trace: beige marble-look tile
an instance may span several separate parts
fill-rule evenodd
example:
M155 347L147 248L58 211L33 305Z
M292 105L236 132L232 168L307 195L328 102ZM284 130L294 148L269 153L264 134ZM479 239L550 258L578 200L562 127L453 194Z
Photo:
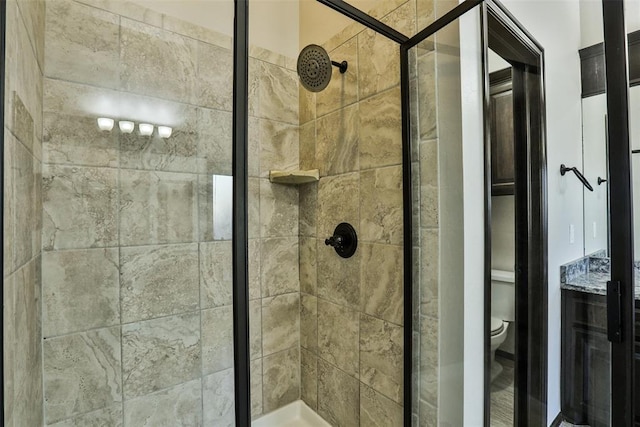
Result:
M49 424L81 414L110 407L115 403L122 402L120 327L114 327L45 340L43 344L44 364L44 387L46 422Z
M312 120L316 119L316 93L306 90L300 83L299 88L299 121L300 125L307 123Z
M249 261L248 277L249 285L249 299L252 300L257 299L261 297L261 239L250 239L248 251Z
M251 127L251 119L254 118L261 117L260 112L260 93L261 71L261 67L262 61L249 57L248 84L248 107L250 119L250 129Z
M358 35L359 85L359 95L360 99L364 99L400 84L400 50L398 44L369 28Z
M300 236L317 237L317 222L318 212L317 208L318 200L318 183L315 182L299 186L299 232Z
M198 159L198 171L201 173L224 175L232 175L232 112L202 108L198 108L197 113Z
M198 244L189 244L158 246L124 247L120 249L120 287L122 322L127 323L193 311L199 308L198 253Z
M299 161L300 135L299 130L299 126L270 120L262 119L260 122L260 159L261 177L268 178L270 170L294 170L298 169Z
M250 344L250 358L252 361L262 357L262 302L259 300L251 300L249 303L249 322Z
M290 70L271 64L261 61L260 66L259 95L259 113L261 118L287 123L293 125L299 125L299 120L298 116L299 106L298 98L299 86L298 76L295 71Z
M421 229L420 268L420 313L438 319L439 317L439 233L437 229Z
M203 395L203 421L205 426L227 427L231 427L235 426L234 397L234 380L233 369L228 369L203 377L202 381Z
M360 292L361 300L361 308L363 312L399 325L403 325L403 305L404 301L403 286L403 248L398 246L363 243L358 248L361 252L361 288Z
M261 269L262 297L267 297L294 292L299 292L300 288L299 281L299 260L298 256L299 250L298 238L294 237L282 238L263 239L261 243Z
M360 100L400 84L400 61L399 57L400 49L396 43L373 31L368 29L358 35L359 82ZM415 31L415 2L407 2L383 18L383 22L406 35L411 36Z
M263 362L263 411L266 413L279 408L300 398L300 361L299 348L295 347L288 350L283 351L264 357Z
M430 24L435 20L435 0L416 0L416 7L417 25L419 30L423 29Z
M262 341L263 347L262 352L264 357L293 347L297 348L299 344L300 324L300 307L299 309L300 298L298 293L292 293L269 298L262 298Z
M359 158L358 149L360 136L359 115L359 105L355 104L322 117L316 120L316 157L321 176L336 175L356 171L359 167Z
M263 400L262 393L262 382L263 378L262 367L262 359L261 358L251 361L250 368L250 383L251 391L250 395L251 401L251 414L253 420L263 414L262 402Z
M162 28L183 35L218 46L231 49L233 40L231 36L209 29L170 15L162 15Z
M188 103L195 101L196 89L196 63L198 43L194 40L136 21L121 17L120 40L120 75L121 89L125 91L157 97L163 99Z
M200 281L200 304L202 309L230 305L232 304L233 271L232 259L233 261L232 245L232 241L220 241L216 242L208 242L200 243L199 247Z
M328 53L331 59L338 62L348 61L348 70L342 75L337 67L333 67L331 82L323 91L316 93L316 110L317 118L356 102L358 98L359 69L358 58L357 37L354 37Z
M318 163L316 159L316 121L314 120L300 126L299 141L299 166L301 170L307 170L318 169Z
M300 352L301 361L300 365L301 377L301 398L309 407L315 411L317 411L318 402L317 395L317 356L301 347Z
M317 211L318 211L317 228L318 237L323 239L332 235L336 227L339 223L346 222L352 224L360 235L361 230L358 230L360 222L359 217L359 184L360 176L357 172L348 174L330 177L324 177L320 179L318 186Z
M45 250L115 246L118 241L118 205L117 170L102 168L87 168L51 165L44 165L43 170L43 246Z
M286 66L287 59L285 56L278 53L262 47L254 45L249 45L249 56L264 62L282 67Z
M201 314L202 366L203 375L214 373L233 367L233 313L232 306L227 306L204 310Z
M4 158L3 173L3 272L3 278L7 278L14 269L14 249L16 245L14 241L15 221L15 208L14 197L15 185L13 181L15 162L15 156L12 154L16 143L18 143L8 129L4 126L4 141L3 154Z
M3 399L4 411L3 416L4 425L9 426L14 426L15 410L15 379L16 375L15 368L16 354L15 289L15 282L16 274L4 276L2 289L3 303L3 323L2 327L3 335L3 355L2 359L3 363Z
M124 405L124 421L126 426L153 427L162 427L197 426L202 425L201 381L198 379L172 388L126 401Z
M233 214L232 204L233 188L233 177L225 175L197 175L198 189L198 195L197 199L198 207L199 241L228 240L232 240ZM250 205L250 214L249 223L251 227L249 231L252 232L254 227L252 218L255 214L254 207ZM253 183L250 183L250 196L253 200Z
M272 183L265 179L260 179L260 211L261 237L288 237L299 236L298 226L299 212L298 207L299 195L297 187L277 184Z
M233 58L231 50L202 42L197 42L197 83L196 102L200 105L209 108L227 111L232 111L233 105Z
M13 261L12 270L14 271L32 259L35 250L39 250L38 237L41 231L37 226L38 222L38 216L41 212L36 211L36 188L40 183L37 179L35 167L38 163L24 145L19 142L14 138L10 138L8 142L10 144L9 148L10 164L11 170L7 171L11 174L10 182L12 198L9 202L13 213L12 221L13 225L12 235L13 247L11 248Z
M360 308L360 266L361 251L357 250L353 257L347 259L343 258L336 254L333 248L325 245L324 239L317 239L317 267L319 271L317 285L317 296L333 302L337 304L345 305L356 310Z
M318 359L318 414L320 415L332 425L349 426L359 426L359 408L360 404L359 399L359 389L360 385L359 381L320 359Z
M200 314L187 314L124 325L122 329L122 353L123 357L124 395L127 400L154 392L181 383L192 380L200 376L201 368Z
M365 315L360 315L360 380L375 389L382 394L400 404L403 398L403 328L399 326Z
M439 195L438 140L430 140L421 142L420 147L420 223L421 227L438 227L439 223Z
M14 347L16 355L14 359L14 394L13 398L15 406L13 410L15 420L22 422L26 425L42 425L43 404L42 345L41 317L40 313L41 301L41 259L38 255L14 274L14 305L13 309L14 319Z
M43 279L43 334L45 338L75 332L116 325L120 323L119 257L117 248L107 249L78 250L45 252L42 259Z
M5 116L4 121L11 130L15 131L14 124L24 124L23 120L13 117L17 113L27 112L33 120L35 137L33 142L34 156L40 158L37 141L41 141L42 131L42 99L43 89L42 72L30 41L30 36L18 9L14 2L8 2L7 6L6 30L7 38L6 42L5 69L9 77L5 82ZM13 104L17 100L21 100L24 108ZM28 144L27 140L22 142Z
M419 114L420 136L421 140L437 138L437 106L435 60L435 52L431 52L418 58L418 72Z
M248 158L247 162L248 166L248 176L256 178L260 176L260 146L261 120L254 117L249 117L248 128Z
M359 237L364 241L400 245L403 240L403 217L402 166L394 166L386 168L374 169L360 172L360 224Z
M106 426L113 427L123 427L123 419L122 404L119 403L106 408L73 417L57 423L46 425L53 427L102 427Z
M360 424L364 426L378 427L397 426L401 426L403 422L403 407L377 392L373 389L361 384L360 391Z
M312 295L317 295L317 240L314 238L300 237L299 242L299 254L300 260L299 264L300 272L300 291Z
M68 0L49 3L46 14L46 24L45 75L51 77L91 84L103 87L118 88L119 84L120 16L105 11ZM82 57L83 61L77 61L78 57Z
M158 117L159 125L172 125L172 132L170 138L161 138L156 129L151 136L142 136L137 130L129 134L120 133L120 164L122 168L179 172L195 172L197 167L198 136L196 108L179 104L166 102L164 108L173 110L177 117L175 124L159 121L163 119ZM143 102L154 102L145 97Z
M9 124L15 136L32 154L37 155L34 151L35 150L35 146L34 119L17 92L13 92L13 122Z
M331 303L322 299L318 299L317 317L318 321L317 329L318 333L318 353L319 357L337 367L348 374L357 378L359 374L359 356L358 352L359 316L356 311Z
M196 240L198 211L197 182L197 175L176 173L127 170L120 170L120 244L124 246L171 243L191 242Z
M437 407L439 398L438 389L440 372L439 365L439 349L438 320L427 316L421 316L420 345L420 399L424 400Z
M360 119L359 126L360 132L359 151L360 159L359 164L361 169L367 169L392 165L400 165L402 161L402 131L401 100L399 87L370 98L360 103Z
M43 247L43 177L43 165L40 161L36 159L33 164L34 168L33 172L35 180L34 192L35 196L34 207L35 214L33 218L32 231L31 238L32 236L32 256L40 255Z
M78 2L102 9L142 22L161 28L163 24L163 16L160 12L154 11L143 6L130 2L124 2L109 0L77 0Z
M78 115L48 111L44 113L43 150L43 162L51 164L61 164L83 166L117 167L119 163L119 141L117 133L100 131L97 125L96 118Z
M412 215L412 246L416 247L420 247L420 217L421 213L420 178L420 167L418 162L411 162L411 175L412 197L411 203Z
M423 400L420 400L419 405L419 410L420 414L419 421L419 427L433 427L439 425L438 410L437 405L433 405Z
M301 293L300 308L300 346L314 353L318 352L318 299L313 296Z
M261 237L261 229L262 227L260 215L260 195L261 179L257 178L248 178L248 198L247 202L248 206L248 235L249 239L257 239Z
M19 1L17 2L27 30L31 44L35 53L38 64L42 70L44 67L45 18L45 2L36 0L34 1Z

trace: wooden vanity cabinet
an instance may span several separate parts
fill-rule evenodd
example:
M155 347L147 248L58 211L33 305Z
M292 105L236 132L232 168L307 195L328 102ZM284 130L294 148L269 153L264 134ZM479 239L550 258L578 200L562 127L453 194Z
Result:
M561 405L563 417L573 424L581 424L593 427L608 426L610 415L610 365L611 357L610 344L607 338L606 296L570 290L562 290L562 306L561 383ZM635 406L640 409L640 339L636 334L636 357ZM638 301L636 301L636 331L639 331L640 311ZM635 425L640 427L640 418L636 415Z
M514 127L512 81L511 68L490 73L491 135L491 164L492 196L507 195L513 195L515 187Z

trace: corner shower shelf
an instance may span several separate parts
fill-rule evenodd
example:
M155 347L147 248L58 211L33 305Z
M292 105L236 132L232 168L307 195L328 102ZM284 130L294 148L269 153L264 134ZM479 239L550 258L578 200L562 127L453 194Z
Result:
M303 170L281 171L271 170L269 177L271 182L274 183L292 185L299 185L319 181L319 169L314 169L312 170Z

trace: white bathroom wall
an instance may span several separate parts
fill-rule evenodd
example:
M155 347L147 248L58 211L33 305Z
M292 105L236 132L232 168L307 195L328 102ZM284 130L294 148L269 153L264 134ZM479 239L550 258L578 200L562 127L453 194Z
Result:
M580 0L581 39L580 47L582 48L603 42L602 9L602 2L599 0ZM627 33L640 30L640 0L625 0L625 14L627 29Z
M492 215L491 220L492 246L491 250L492 258L492 269L508 271L514 271L515 253L515 213L514 196L500 196L498 197L492 197Z

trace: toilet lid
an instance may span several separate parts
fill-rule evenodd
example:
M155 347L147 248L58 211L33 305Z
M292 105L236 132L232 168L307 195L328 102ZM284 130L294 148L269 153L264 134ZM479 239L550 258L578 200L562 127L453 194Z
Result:
M504 329L504 324L503 320L499 319L500 318L491 317L491 334L492 336L500 334Z

